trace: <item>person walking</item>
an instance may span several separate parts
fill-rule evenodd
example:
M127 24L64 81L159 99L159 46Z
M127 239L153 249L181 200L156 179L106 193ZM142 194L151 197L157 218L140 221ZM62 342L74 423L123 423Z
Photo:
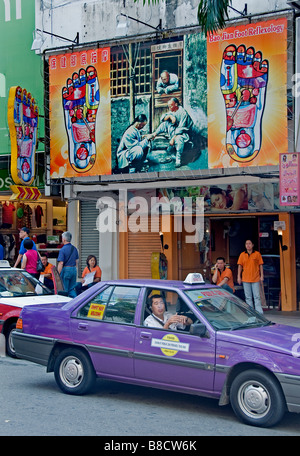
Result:
M14 265L15 269L22 260L23 256L26 252L26 249L24 245L24 241L27 239L30 239L29 236L30 231L29 228L25 227L23 227L20 229L19 236L22 241L21 242L19 253L15 263ZM33 245L32 250L36 250L37 251L36 245L33 240Z
M238 262L238 273L237 280L240 286L242 283L244 291L246 303L252 307L254 307L259 313L263 314L260 291L261 284L263 284L264 277L263 270L263 261L262 257L260 253L254 249L254 243L250 240L246 240L245 245L246 250L239 255ZM254 299L254 305L252 304Z
M71 244L72 235L68 230L62 234L62 240L63 244L64 244L59 253L57 261L58 261L57 269L62 279L65 290L68 294L68 296L73 298L77 296L75 288L77 281L77 269L79 256L77 248Z
M37 251L33 249L34 244L32 240L28 238L27 237L24 241L24 247L26 250L22 258L21 268L25 270L30 274L37 279L38 279L40 274L37 270L37 264L39 256L38 252Z

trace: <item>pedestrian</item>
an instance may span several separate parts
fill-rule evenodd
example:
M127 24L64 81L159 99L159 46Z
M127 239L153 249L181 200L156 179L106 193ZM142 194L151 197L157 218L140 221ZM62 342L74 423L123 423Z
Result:
M25 270L30 274L37 279L38 279L40 274L37 270L37 264L39 256L38 252L37 251L33 249L34 244L32 240L28 238L24 240L24 247L26 251L22 257L22 259L21 268Z
M79 257L77 248L71 244L72 235L68 230L62 234L62 240L63 244L64 244L59 253L57 261L58 261L57 269L62 279L65 291L67 291L69 297L76 297L76 293L75 288L77 281L77 271L78 261Z
M225 258L221 257L218 257L216 261L215 270L212 278L212 282L228 291L229 291L234 294L234 286L233 275L231 269L225 265Z
M260 253L254 249L254 243L250 240L246 240L245 245L246 248L244 252L241 253L238 259L238 275L237 280L239 284L243 283L243 288L244 290L246 303L257 310L261 314L263 313L261 299L260 290L261 284L263 284L264 277L263 272L263 261L262 257ZM253 298L254 300L254 307L253 305Z
M20 229L19 236L22 241L21 242L19 253L19 254L14 265L14 267L17 267L22 260L23 256L26 252L26 248L24 247L24 243L25 239L30 239L29 236L30 231L29 228L25 227L23 227ZM32 250L38 251L37 250L36 245L33 240L33 245Z
M79 294L100 281L101 281L101 278L102 272L100 268L97 264L97 258L93 255L89 255L87 258L86 262L87 266L85 268L82 273L82 280L76 284L76 290L77 294Z
M54 265L48 262L48 257L46 253L41 253L40 255L42 263L44 267L44 271L42 271L41 270L40 275L43 276L43 281L44 285L48 287L50 290L54 289L53 277L52 272Z

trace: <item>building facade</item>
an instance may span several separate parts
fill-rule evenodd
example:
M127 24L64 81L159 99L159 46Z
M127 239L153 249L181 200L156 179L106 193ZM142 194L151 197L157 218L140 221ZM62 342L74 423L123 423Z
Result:
M62 198L68 201L68 225L81 252L81 269L88 254L96 252L104 279L159 276L182 280L191 271L202 272L209 281L217 256L224 256L236 276L238 255L244 248L245 239L251 238L264 257L266 268L265 293L266 305L294 311L299 301L299 281L297 277L300 252L298 227L299 209L298 201L299 183L297 171L293 188L283 184L284 174L289 183L289 162L292 169L299 170L297 147L299 110L297 93L298 55L297 50L298 10L285 1L252 2L246 9L243 2L233 2L226 28L206 38L197 24L197 2L169 2L151 6L132 2L68 1L35 1L36 31L34 47L42 62L45 99L45 149L49 165L48 181L51 192L59 191ZM202 223L195 225L195 209L199 206ZM190 229L198 230L201 234L190 242Z

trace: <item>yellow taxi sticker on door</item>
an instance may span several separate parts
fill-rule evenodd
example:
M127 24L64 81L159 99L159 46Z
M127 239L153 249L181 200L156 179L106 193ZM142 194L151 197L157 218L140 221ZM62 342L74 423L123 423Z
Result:
M189 352L189 344L180 342L179 338L176 335L172 334L166 334L162 339L158 339L154 338L151 341L151 346L154 347L160 348L163 354L167 356L175 356L179 351L188 352Z

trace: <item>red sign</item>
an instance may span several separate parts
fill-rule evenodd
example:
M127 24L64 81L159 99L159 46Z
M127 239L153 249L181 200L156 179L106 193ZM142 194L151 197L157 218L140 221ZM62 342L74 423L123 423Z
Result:
M285 153L280 154L280 206L300 206L300 153Z

